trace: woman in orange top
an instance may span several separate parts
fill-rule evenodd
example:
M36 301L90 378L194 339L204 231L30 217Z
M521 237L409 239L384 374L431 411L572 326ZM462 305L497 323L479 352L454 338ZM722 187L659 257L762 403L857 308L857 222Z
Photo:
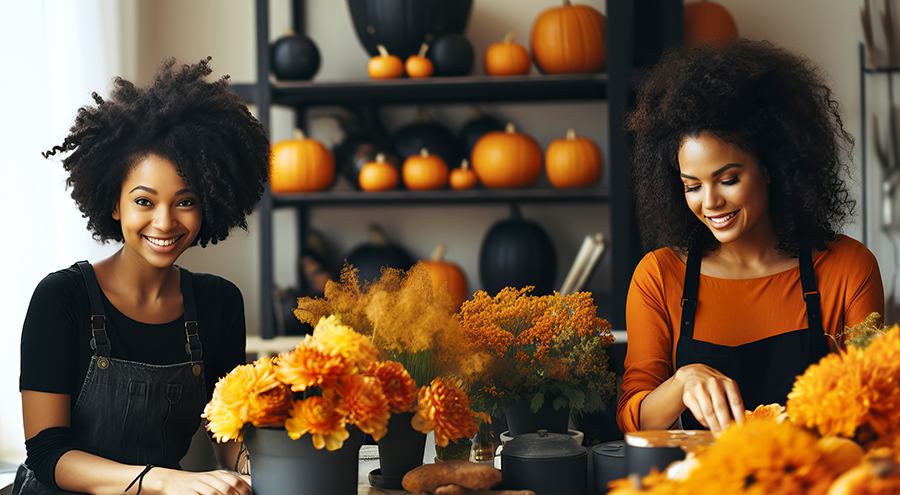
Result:
M671 428L681 417L682 427L720 430L760 404L785 403L795 377L837 346L831 337L864 320L872 312L884 313L884 292L876 259L861 243L837 233L856 207L842 176L850 162L851 136L844 130L833 97L817 68L808 60L770 44L743 40L723 46L671 51L644 78L638 90L637 106L626 119L626 129L635 135L633 181L645 247L656 249L645 256L635 271L627 299L628 354L617 420L622 431Z

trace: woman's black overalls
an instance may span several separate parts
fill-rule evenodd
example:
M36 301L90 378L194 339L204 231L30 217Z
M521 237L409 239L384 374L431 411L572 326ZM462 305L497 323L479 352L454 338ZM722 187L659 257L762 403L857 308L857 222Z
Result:
M193 436L200 424L202 412L207 401L200 340L190 272L180 268L186 338L185 349L190 361L173 365L154 365L112 358L100 288L90 264L79 261L78 266L83 273L91 304L92 347L94 351L86 377L71 416L73 447L123 464L138 465L150 464L178 469L180 461L188 451ZM21 465L17 474L13 494L31 495L59 493L39 482L32 471Z
M809 365L816 363L830 351L822 324L820 304L810 246L803 246L800 251L799 269L803 296L807 311L807 328L778 335L734 347L694 340L693 335L696 306L703 303L697 299L702 255L692 252L688 257L684 283L680 336L676 349L675 369L691 364L698 363L712 367L737 382L746 409L752 410L759 405L777 403L784 405L797 375L801 375ZM687 409L681 416L683 429L705 429Z

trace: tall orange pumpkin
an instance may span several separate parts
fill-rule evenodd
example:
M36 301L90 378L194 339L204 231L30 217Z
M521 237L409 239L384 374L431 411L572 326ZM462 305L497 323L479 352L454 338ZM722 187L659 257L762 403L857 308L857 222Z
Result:
M683 43L686 48L691 48L703 43L714 44L739 38L736 22L726 8L716 2L705 1L685 3L683 9Z
M515 36L515 32L511 32L506 35L502 42L491 44L485 52L484 60L485 72L490 75L495 76L520 75L527 74L530 69L531 63L531 59L526 48L518 43L514 43Z
M563 0L563 6L547 9L540 13L536 19L531 34L531 50L537 66L544 73L550 74L565 73L589 73L604 70L606 63L606 33L605 18L598 10L586 5L572 5L569 0Z
M459 311L462 303L470 297L467 280L465 274L459 266L444 259L447 249L446 244L439 244L432 253L430 260L421 260L431 277L434 289L437 290L446 284L453 304L454 311Z
M314 139L306 138L301 130L294 130L294 139L280 141L272 146L272 152L270 176L270 188L273 193L291 193L317 191L328 188L333 183L335 172L334 159L332 153L321 143Z
M590 139L576 135L574 129L569 129L566 138L557 139L551 142L546 151L545 162L546 172L549 180L554 187L560 189L582 187L591 185L599 181L602 176L603 168L603 158L597 145Z
M508 123L505 131L493 131L485 134L476 143L471 153L472 167L481 183L487 188L518 188L531 186L536 182L540 175L543 160L542 151L539 144L531 137L525 134L516 132L515 125Z

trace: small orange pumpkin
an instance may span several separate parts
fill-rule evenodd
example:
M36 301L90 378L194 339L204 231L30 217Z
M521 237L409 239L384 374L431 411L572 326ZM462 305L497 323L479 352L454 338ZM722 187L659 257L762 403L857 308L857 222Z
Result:
M518 188L532 186L539 178L542 166L543 154L539 144L531 137L525 134L516 132L515 125L508 123L505 130L488 132L477 141L471 153L472 167L481 183L487 188Z
M705 1L685 3L683 7L683 43L685 48L691 48L704 43L716 45L715 44L730 40L738 39L738 32L736 22L725 7L717 3Z
M435 70L432 62L425 55L429 47L427 43L423 43L417 55L412 55L408 57L405 63L405 68L407 75L412 78L422 78L431 76Z
M280 141L272 146L272 152L270 176L270 188L273 193L291 193L317 191L328 188L333 183L335 172L334 159L332 153L321 143L317 140L305 137L302 131L294 130L294 139Z
M606 33L605 18L598 10L586 5L572 5L569 0L563 0L563 5L545 10L537 16L531 34L531 48L536 64L541 71L548 74L567 73L589 73L604 70L606 63Z
M451 188L455 190L464 190L473 188L477 182L477 176L474 171L470 168L468 160L463 159L460 168L454 169L450 172L449 181Z
M546 151L545 163L547 176L552 185L558 189L574 188L588 186L594 184L600 180L603 170L603 158L597 145L588 138L576 136L574 129L569 129L565 138L557 139L551 142Z
M402 169L402 175L404 183L409 190L427 190L443 188L447 183L449 171L447 166L443 160L439 156L429 154L428 150L423 148L419 155L410 155L404 162Z
M514 32L509 32L501 43L495 43L490 45L485 52L484 63L486 73L493 76L522 75L527 74L531 66L531 58L526 48L520 44L512 42L516 36Z
M446 285L452 301L454 312L459 311L462 303L470 297L467 280L465 275L461 268L457 265L444 259L447 249L446 244L440 244L433 250L430 260L421 260L431 277L434 289L439 290L442 286Z
M358 181L361 188L366 191L381 191L394 189L397 185L399 179L399 175L395 167L386 161L384 153L377 153L375 162L370 162L364 165L360 171Z
M378 79L382 79L397 78L403 76L403 62L397 57L388 53L387 49L382 45L377 45L379 55L373 57L368 61L367 70L371 78Z

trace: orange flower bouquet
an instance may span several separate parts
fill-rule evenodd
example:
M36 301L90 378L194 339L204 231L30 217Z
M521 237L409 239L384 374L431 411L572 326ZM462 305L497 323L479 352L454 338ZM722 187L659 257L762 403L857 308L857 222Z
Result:
M436 430L436 436L457 435L457 429L465 429L467 433L475 428L471 414L465 414L463 422L454 408L459 389L440 383L420 390L402 364L387 360L378 361L379 352L369 339L343 324L337 315L320 318L313 333L292 351L237 367L217 383L212 398L203 413L208 429L219 442L242 439L246 425L284 427L288 436L295 440L309 434L316 449L338 450L350 436L347 426L354 425L377 440L386 434L388 421L392 413L414 410L422 417L415 423L422 432ZM443 391L436 397L429 393L433 386ZM425 394L429 400L419 400L420 407L416 408L416 399Z
M569 408L574 414L600 410L615 394L615 375L608 368L607 348L614 340L609 323L596 315L596 308L590 293L584 292L563 296L556 293L546 296L531 296L532 287L518 289L506 287L493 297L480 290L471 299L463 303L459 316L463 336L470 350L485 357L485 365L473 385L471 394L479 409L499 417L502 407L515 401L526 401L533 412L538 412L547 396L554 397L553 409Z

